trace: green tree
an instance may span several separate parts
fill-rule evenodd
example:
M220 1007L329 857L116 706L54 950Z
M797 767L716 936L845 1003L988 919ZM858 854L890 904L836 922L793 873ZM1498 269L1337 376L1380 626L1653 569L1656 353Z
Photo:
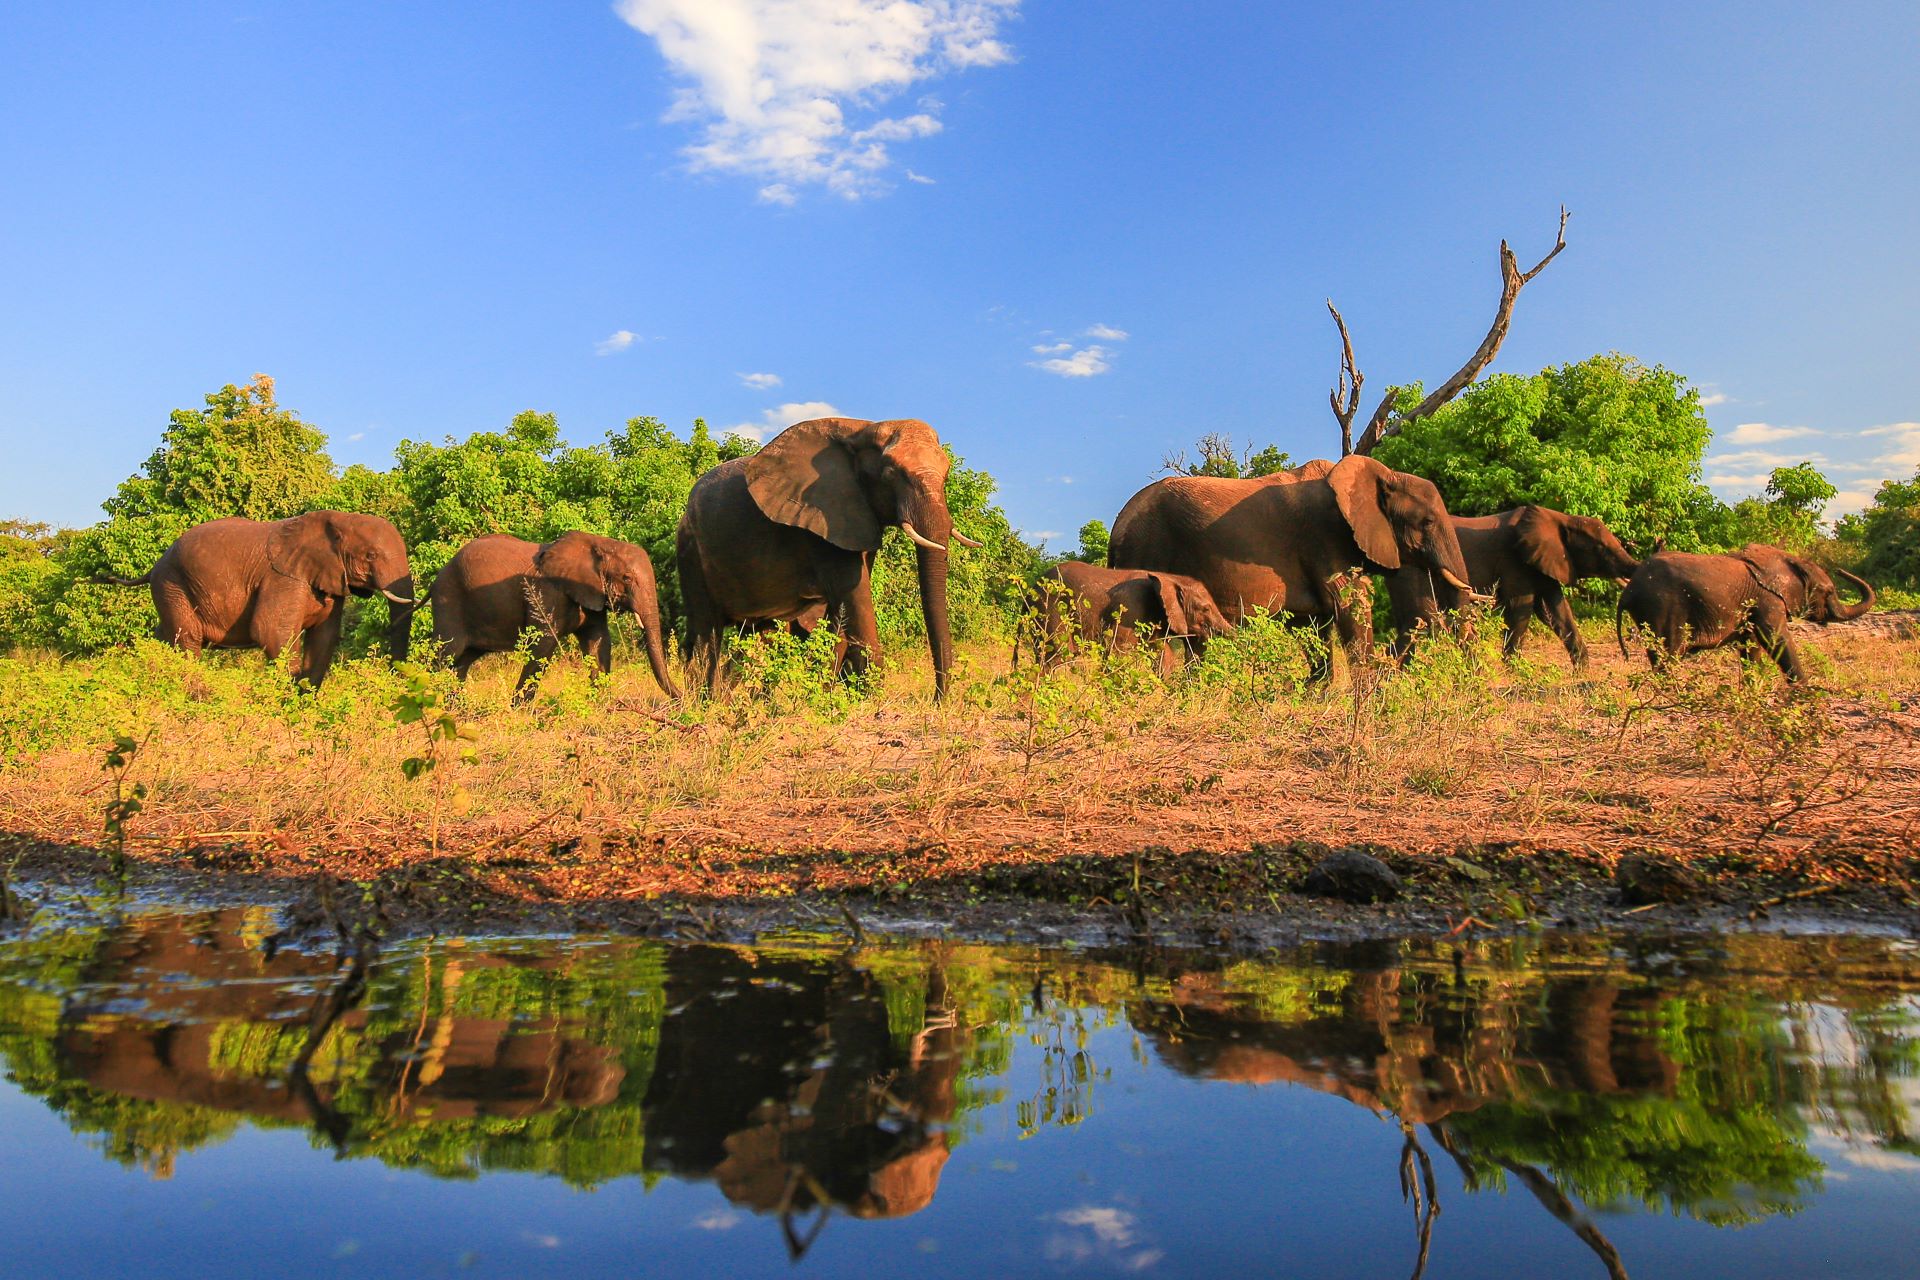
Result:
M1162 470L1170 473L1221 478L1252 478L1272 474L1291 466L1290 454L1269 443L1255 452L1250 445L1243 449L1237 448L1232 438L1225 433L1209 432L1196 441L1197 460L1190 459L1184 450L1168 455L1163 461Z
M1920 470L1909 481L1884 481L1866 511L1841 518L1835 530L1840 541L1858 549L1857 571L1874 582L1911 591L1920 589Z
M1695 393L1678 374L1614 353L1548 369L1531 376L1497 374L1471 386L1460 397L1381 442L1374 454L1384 464L1432 479L1457 515L1489 514L1529 502L1604 519L1623 539L1645 543L1663 535L1674 549L1701 549L1724 536L1725 508L1701 485L1701 459L1711 434ZM1399 391L1404 408L1418 402L1418 386Z
M1811 550L1822 538L1818 520L1827 503L1838 493L1836 487L1809 462L1773 469L1763 498L1747 498L1733 505L1731 514L1735 534L1739 542L1763 542L1799 551Z
M1110 532L1106 524L1098 519L1091 519L1079 529L1078 559L1088 564L1103 565L1107 562L1110 539Z

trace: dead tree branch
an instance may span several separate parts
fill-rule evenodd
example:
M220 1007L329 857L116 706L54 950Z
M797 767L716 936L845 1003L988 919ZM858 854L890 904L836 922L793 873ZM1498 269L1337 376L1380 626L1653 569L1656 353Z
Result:
M1501 297L1492 324L1480 345L1464 365L1412 409L1398 416L1394 414L1394 397L1391 389L1383 396L1357 441L1346 449L1353 409L1349 407L1343 415L1338 394L1334 396L1334 412L1342 427L1343 451L1370 455L1379 442L1398 433L1407 423L1429 416L1467 387L1493 360L1509 331L1514 305L1520 292L1566 247L1565 232L1570 212L1562 205L1555 246L1529 270L1522 272L1507 241L1501 241L1499 252L1502 281ZM1340 323L1346 367L1351 368L1352 354L1344 323ZM1357 400L1358 376L1355 372L1353 399Z
M1329 394L1330 405L1341 427L1341 457L1349 455L1353 449L1351 425L1357 409L1364 377L1356 365L1349 331L1340 312L1329 298L1327 307L1338 328L1342 342L1342 358L1336 386Z

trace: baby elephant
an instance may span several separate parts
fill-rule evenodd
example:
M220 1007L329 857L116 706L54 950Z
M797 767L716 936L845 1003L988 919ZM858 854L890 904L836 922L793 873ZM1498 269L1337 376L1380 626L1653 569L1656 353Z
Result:
M1208 637L1226 633L1231 627L1206 587L1194 578L1178 574L1134 569L1113 569L1069 560L1042 573L1028 598L1028 618L1022 627L1032 635L1036 661L1046 665L1071 655L1080 642L1104 643L1110 634L1116 649L1131 649L1142 631L1150 628L1164 637L1161 668L1170 671L1176 643L1190 656L1203 652ZM1013 655L1017 665L1020 644L1017 638Z
M1786 629L1797 615L1822 624L1862 617L1875 603L1871 586L1853 575L1840 571L1864 593L1854 605L1843 604L1828 573L1811 562L1769 546L1753 544L1730 556L1662 552L1645 559L1623 592L1616 613L1616 630L1623 654L1628 653L1621 618L1630 616L1653 643L1648 652L1650 663L1735 642L1750 662L1763 652L1774 658L1790 681L1803 681L1806 672Z
M583 652L605 673L612 669L608 611L624 607L641 623L650 666L660 688L673 698L680 695L666 668L654 569L644 548L585 532L569 532L544 545L505 535L488 535L469 541L437 575L430 589L435 631L443 655L463 681L473 663L486 654L513 650L526 627L539 633L515 690L516 700L529 695L529 683L568 635L576 636Z

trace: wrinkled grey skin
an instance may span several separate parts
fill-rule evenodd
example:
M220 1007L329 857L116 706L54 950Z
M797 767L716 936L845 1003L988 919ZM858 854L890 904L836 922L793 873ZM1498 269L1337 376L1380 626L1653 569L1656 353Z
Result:
M206 522L184 531L146 574L132 580L102 575L93 581L150 587L159 618L155 637L195 654L206 648L260 648L274 662L297 635L302 641L296 676L318 687L329 669L340 638L346 596L384 595L391 602L387 646L395 662L407 658L415 602L406 545L392 523L373 515L318 510L286 520L266 522L237 517Z
M1792 683L1805 680L1805 669L1786 629L1797 612L1821 624L1860 617L1873 606L1872 587L1851 574L1844 574L1865 593L1856 605L1843 605L1825 572L1798 557L1755 544L1734 555L1704 555L1664 551L1646 559L1624 588L1616 614L1616 632L1623 655L1628 653L1623 621L1630 617L1649 642L1647 658L1653 664L1731 643L1738 646L1744 660L1754 661L1763 653L1773 658Z
M570 532L544 545L505 535L489 535L469 541L436 576L429 589L435 632L443 655L463 681L473 663L486 654L514 650L526 628L536 632L533 650L516 687L516 699L530 694L531 682L566 637L576 637L581 649L603 674L611 671L610 611L625 609L639 621L653 678L670 698L679 695L667 669L654 569L643 547L586 532Z
M1018 664L1020 637L1030 638L1036 662L1046 665L1070 656L1079 643L1099 645L1111 641L1117 650L1131 649L1146 632L1163 638L1161 666L1170 671L1175 660L1202 655L1208 639L1232 629L1202 582L1184 575L1115 569L1068 560L1041 573L1026 601L1028 619L1015 635L1014 662Z

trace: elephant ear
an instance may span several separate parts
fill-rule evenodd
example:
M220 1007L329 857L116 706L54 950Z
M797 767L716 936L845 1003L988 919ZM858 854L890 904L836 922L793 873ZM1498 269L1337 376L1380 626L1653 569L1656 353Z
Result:
M280 522L269 538L267 548L269 566L277 573L306 582L315 590L328 596L345 597L349 589L346 566L340 543L341 532L330 512L316 512Z
M1327 472L1325 479L1332 490L1341 513L1348 523L1359 548L1368 560L1387 570L1400 569L1401 560L1393 528L1384 508L1384 490L1391 481L1392 473L1382 464L1365 455L1353 454L1344 458Z
M775 522L807 530L844 549L854 551L878 550L884 529L867 500L859 479L853 439L872 424L861 420L830 418L806 421L789 427L747 460L746 472L749 491L762 512Z
M1180 597L1180 591L1177 585L1166 577L1153 575L1152 580L1156 588L1164 613L1168 634L1172 636L1183 636L1191 634L1191 627Z
M579 606L590 612L603 612L607 610L605 554L590 535L574 532L565 534L540 549L534 557L535 568L541 576L551 581Z
M1563 585L1571 584L1574 576L1562 528L1539 507L1530 505L1517 522L1518 545L1526 561Z

